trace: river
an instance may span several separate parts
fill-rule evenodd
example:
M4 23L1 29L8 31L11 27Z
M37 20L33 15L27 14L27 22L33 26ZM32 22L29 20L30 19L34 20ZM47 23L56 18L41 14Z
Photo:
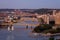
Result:
M33 34L31 34L32 30L29 25L28 29L26 29L26 26L14 25L12 26L14 26L14 30L12 31L8 31L6 27L6 29L0 29L0 40L49 40L50 37L48 36L43 36L41 35L37 36ZM59 39L60 37L60 36L54 36L54 40ZM27 21L27 23L28 23L28 22ZM29 23L30 23L30 22L29 21ZM34 21L34 23L35 23L35 22ZM34 28L34 27L33 26L33 28Z

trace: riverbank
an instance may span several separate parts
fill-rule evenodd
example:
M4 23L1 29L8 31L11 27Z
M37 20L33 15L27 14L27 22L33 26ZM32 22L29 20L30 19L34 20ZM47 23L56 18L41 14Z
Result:
M57 33L53 34L49 33L45 34L46 33L32 33L31 31L31 35L32 34L35 36L60 36L60 33Z
M48 24L42 24L40 25L35 27L32 31L32 33L36 34L37 35L49 36L59 36L60 34L60 27L55 28L55 26L52 26ZM53 27L54 27L54 28L53 29Z

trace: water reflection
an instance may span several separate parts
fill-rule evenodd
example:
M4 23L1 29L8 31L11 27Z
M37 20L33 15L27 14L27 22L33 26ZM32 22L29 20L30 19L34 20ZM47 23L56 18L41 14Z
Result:
M34 38L34 40L49 40L49 36L45 36L34 33L29 33L29 38Z
M31 33L34 27L33 26L28 26L28 27L25 26L13 25L11 28L14 30L10 30L9 28L3 29L0 30L0 40L49 40L50 37L49 36L42 36L42 35L39 35L35 33ZM60 38L60 36L54 36L54 40L57 38ZM12 28L13 26L14 28ZM26 28L28 28L26 29ZM8 30L7 30L8 29ZM11 31L11 32L10 32ZM52 38L52 37L51 37Z
M14 40L14 36L12 32L11 35L10 33L7 37L7 40Z
M49 40L55 40L54 37L55 36L50 36Z
M27 29L27 31L24 27L23 29L19 28L20 29L16 28L14 29L16 30L9 32L11 31L5 30L7 29L2 29L0 32L0 40L49 40L49 38L53 38L53 37L48 36L36 35L37 34L33 35L35 34L30 32L33 31L31 29ZM60 38L60 36L54 36L54 39L55 40L58 38Z

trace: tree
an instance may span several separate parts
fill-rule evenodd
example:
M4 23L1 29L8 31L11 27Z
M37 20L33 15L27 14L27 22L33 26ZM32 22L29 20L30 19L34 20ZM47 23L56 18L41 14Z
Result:
M48 24L42 24L40 25L36 27L35 27L33 31L39 33L43 32L47 30L52 29L52 26Z
M40 24L44 24L44 20L42 18L38 18L38 21Z

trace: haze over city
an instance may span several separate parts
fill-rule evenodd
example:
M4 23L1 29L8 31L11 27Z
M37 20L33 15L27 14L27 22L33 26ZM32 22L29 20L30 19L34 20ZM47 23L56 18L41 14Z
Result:
M0 0L0 9L7 9L5 8L12 9L28 9L26 8L31 9L44 8L55 8L59 9L60 7L59 3L60 5L60 0Z

